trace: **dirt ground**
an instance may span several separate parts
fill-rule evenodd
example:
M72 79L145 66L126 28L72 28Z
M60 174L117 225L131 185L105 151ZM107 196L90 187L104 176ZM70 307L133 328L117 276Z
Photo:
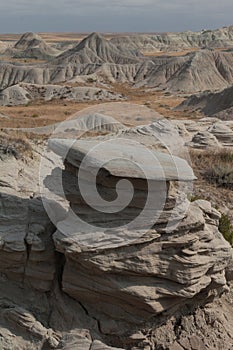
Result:
M9 119L0 116L0 129L5 127L12 128L33 127L44 126L63 121L77 112L90 106L105 102L87 102L77 103L72 101L56 100L50 102L38 101L32 104L17 106L8 106L0 108L0 113L9 117ZM148 107L169 119L190 119L190 114L186 112L174 111L173 108L180 104L184 98L171 95L163 92L155 91L147 91L143 89L136 89L125 84L115 84L111 90L120 93L126 97L128 102L141 105L144 105ZM131 125L137 125L149 122L147 119L139 121L134 120L130 121ZM195 112L191 118L198 118L203 117ZM122 119L119 121L128 123L130 122Z
M48 42L53 43L51 42L72 41L81 40L90 34L90 32L82 33L69 32L65 33L61 32L47 33L39 32L41 33L38 33L42 38ZM1 34L0 32L0 40L3 41L17 41L20 37L23 34ZM122 33L124 32L120 33L104 32L106 33L101 33L105 38L110 39L114 37L117 37L126 35L130 35L139 34L137 33L132 33L134 32L126 33L128 32ZM139 33L142 34L149 34L147 35L160 34L158 33Z

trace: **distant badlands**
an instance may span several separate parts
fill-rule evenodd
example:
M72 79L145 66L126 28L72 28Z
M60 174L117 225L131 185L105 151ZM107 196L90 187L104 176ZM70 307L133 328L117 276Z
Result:
M122 37L116 36L109 40L97 33L93 33L79 43L64 41L47 44L39 35L32 33L26 33L15 43L1 42L0 85L1 90L20 83L41 84L58 84L82 79L82 83L91 79L108 83L128 83L136 87L154 88L175 93L194 93L207 90L215 91L229 87L233 82L233 28L229 27L213 31L205 31L198 33L187 32L178 34L146 35L141 34ZM169 52L174 50L187 50L191 52L181 55L169 55ZM155 55L159 51L164 51L163 55ZM151 52L149 56L142 53Z

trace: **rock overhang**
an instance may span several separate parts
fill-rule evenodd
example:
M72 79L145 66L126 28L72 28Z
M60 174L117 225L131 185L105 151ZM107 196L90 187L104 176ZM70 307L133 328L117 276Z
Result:
M194 181L196 178L191 167L186 160L170 154L151 149L145 149L142 145L138 143L138 148L134 141L122 138L116 138L108 140L90 140L58 139L50 139L49 144L50 149L60 156L69 163L78 169L85 159L83 168L92 171L100 168L106 170L109 175L116 177L123 178L142 179L150 181ZM156 164L149 164L153 157ZM148 160L144 157L148 151ZM99 145L100 149L98 150Z

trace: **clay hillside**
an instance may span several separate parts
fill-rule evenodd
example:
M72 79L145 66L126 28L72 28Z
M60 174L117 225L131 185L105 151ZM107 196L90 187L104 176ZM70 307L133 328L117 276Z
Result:
M35 36L27 33L16 43L13 49L7 49L2 55L4 61L0 65L1 89L23 82L34 84L51 84L67 82L73 79L83 78L86 81L90 75L94 74L97 80L103 79L105 82L116 83L128 83L136 87L146 87L169 91L173 93L195 93L205 90L209 90L213 91L223 89L231 85L233 81L233 72L232 68L233 54L231 50L224 49L220 50L211 50L207 47L203 50L191 51L187 53L176 56L170 56L167 54L156 56L157 55L144 56L143 54L135 55L135 51L128 48L117 46L111 41L106 40L103 36L94 33L84 39L77 45L54 58L52 57L58 54L57 49L54 53L54 48L49 46L43 41ZM35 58L36 54L42 62L39 63L33 62L26 64L14 62L17 57L28 57ZM12 54L13 60L8 58L9 54Z

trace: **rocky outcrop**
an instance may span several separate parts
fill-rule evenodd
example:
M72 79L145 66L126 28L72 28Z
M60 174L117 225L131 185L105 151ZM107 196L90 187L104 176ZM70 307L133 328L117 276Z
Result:
M194 303L195 298L204 298L214 290L223 291L226 287L225 270L231 255L231 250L218 231L218 222L220 215L207 201L197 201L190 205L188 210L184 211L184 199L175 204L174 199L179 197L179 192L176 187L176 180L192 180L192 175L187 164L173 159L178 169L172 168L172 160L165 153L163 159L156 151L156 155L164 165L167 187L165 208L162 214L145 234L142 227L134 227L133 233L125 228L116 230L114 226L108 225L113 221L107 219L107 214L93 212L84 204L75 176L82 177L82 169L80 175L80 165L87 154L86 165L91 173L100 163L101 154L105 165L109 154L115 159L114 153L117 149L117 137L116 143L110 144L100 154L88 155L91 149L97 147L101 140L96 143L92 141L79 141L73 145L65 140L52 140L51 147L66 160L63 180L65 195L70 202L70 210L66 219L57 224L58 229L54 236L56 249L66 256L66 261L62 282L63 291L76 300L81 302L91 315L97 314L102 332L107 335L117 335L123 337L132 327L137 327L159 315L179 309L182 304ZM131 213L130 209L138 203L139 196L138 187L142 190L145 186L143 179L135 169L130 170L129 163L118 165L114 161L102 167L97 179L98 191L111 200L111 187L123 177L133 180L135 191L135 204L130 204L126 214ZM73 212L84 222L89 224L88 231L84 224L80 232L76 221L72 214ZM124 151L130 147L127 142L119 138L119 143ZM122 213L113 215L118 225L122 224ZM135 161L137 157L129 149L126 153ZM104 207L93 199L91 203L99 209ZM157 189L161 180L157 178ZM126 222L129 215L123 218ZM183 176L177 178L177 173ZM179 216L179 223L175 224ZM168 166L169 173L165 172ZM140 152L136 149L138 157ZM144 170L146 165L141 165ZM155 181L155 178L148 178Z
M226 271L229 278L228 265L232 258L232 250L218 230L219 213L207 201L199 200L190 204L186 197L185 188L195 176L185 160L170 155L160 144L171 134L178 135L178 131L160 120L151 125L129 129L103 115L91 115L85 120L77 120L76 128L82 131L96 129L100 135L102 127L105 135L88 139L90 133L74 144L60 137L71 134L65 125L56 134L56 139L51 140L50 145L63 159L66 167L63 171L50 161L55 155L49 151L46 161L48 175L44 179L44 187L39 187L35 174L39 173L39 155L43 154L43 147L33 144L33 159L16 159L12 154L1 156L0 235L0 347L5 350L10 348L31 349L74 349L113 350L117 348L131 350L159 348L173 350L177 348L194 350L204 346L217 350L220 342L229 350L233 340L225 318L231 321L230 296L218 297L227 291ZM115 201L112 207L117 206L115 189L125 196L131 187L127 187L118 180L129 179L134 187L134 198L121 214L109 212L109 216L90 211L80 196L80 188L77 182L77 175L80 171L80 160L99 144L104 144L105 148L87 158L88 173L84 180L88 183L90 174L99 166L98 189L104 201ZM139 225L119 227L121 217L132 222L132 211L142 208L147 190L147 176L154 184L154 198L159 199L153 207L153 214L159 214L153 223L143 219L151 216L150 207ZM46 212L46 188L55 196L57 209L64 205L61 211L57 211L56 222L51 223L50 211ZM71 210L92 226L92 230L87 231L84 226L74 226L70 218ZM154 165L142 156L141 145L159 161ZM164 191L165 199L163 210L156 205L161 203L161 187ZM60 193L59 186L61 178L64 197ZM104 206L101 201L96 201L97 209ZM162 178L159 168L160 163L164 169ZM205 306L206 302L214 300L212 304ZM120 152L121 160L114 157ZM113 213L116 221L109 218ZM109 161L109 155L113 156L113 160ZM122 163L123 152L125 159Z
M175 109L180 110L194 111L199 110L207 116L216 117L222 120L232 120L233 110L233 103L232 99L233 87L230 87L219 92L213 93L207 92L192 96L188 98L180 105Z
M147 52L162 51L175 51L188 49L193 48L201 48L205 47L212 48L224 48L233 47L233 27L231 26L229 27L225 27L215 30L203 30L200 32L192 32L190 31L178 33L165 33L149 35L138 34L134 35L124 36L118 36L111 39L112 43L120 48L124 48L130 50L139 50Z
M58 99L63 100L75 101L79 102L90 101L95 101L122 100L123 96L107 90L93 87L75 87L55 85L42 85L24 84L22 83L17 85L7 88L0 92L0 105L7 106L24 105L35 100L40 100L49 101Z
M50 290L54 278L55 266L54 250L51 236L54 231L53 226L44 209L41 200L37 197L33 198L33 193L38 191L36 179L33 179L33 174L22 160L17 160L13 156L1 161L3 168L1 171L0 218L1 224L0 228L1 244L0 256L1 266L0 270L2 274L11 280L20 282L44 292ZM38 170L38 161L30 163L33 168Z
M216 137L208 131L202 131L204 132L199 132L193 136L191 142L187 142L186 145L193 148L200 149L205 149L210 148L215 149L220 147L220 145Z
M214 150L226 147L230 148L232 144L232 140L233 124L231 121L220 121L218 118L208 117L207 118L203 118L196 121L188 120L174 120L173 123L178 129L185 142L185 146L198 149L206 149L208 148Z
M224 145L222 146L229 146L227 147L233 146L233 130L222 122L217 122L219 123L215 123L207 130L211 133Z

